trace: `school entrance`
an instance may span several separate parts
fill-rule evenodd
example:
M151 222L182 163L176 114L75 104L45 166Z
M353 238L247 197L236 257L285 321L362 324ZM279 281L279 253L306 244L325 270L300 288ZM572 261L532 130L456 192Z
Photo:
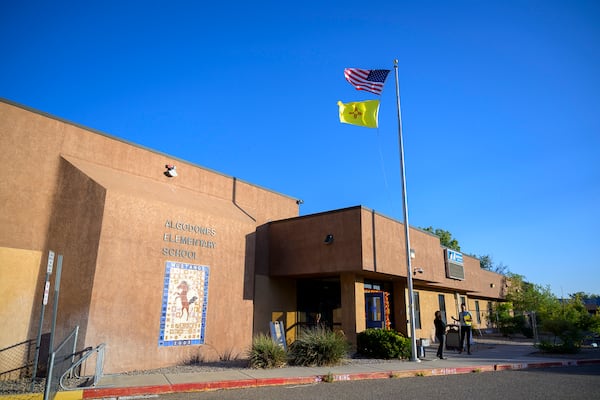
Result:
M391 329L393 325L393 309L391 300L392 298L392 290L391 285L378 282L369 281L365 281L364 287L366 328L370 328Z
M301 279L297 281L297 292L298 326L308 328L318 326L326 327L334 331L341 330L342 325L341 304L341 291L340 280L337 278L307 279Z

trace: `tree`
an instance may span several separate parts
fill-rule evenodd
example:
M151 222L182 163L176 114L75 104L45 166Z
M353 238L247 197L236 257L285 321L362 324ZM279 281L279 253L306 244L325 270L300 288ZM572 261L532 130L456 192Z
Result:
M525 277L521 275L508 272L507 276L508 286L506 296L506 300L512 303L514 313L523 313L531 311L535 311L539 318L544 318L557 312L560 308L560 301L552 293L549 286L543 287L540 285L533 284L525 281Z
M480 267L485 270L492 271L493 267L493 261L491 256L489 255L484 255L480 256L476 256L480 261Z
M593 300L599 298L600 298L600 295L596 294L591 294L583 292L575 292L577 293L569 294L570 299L571 298L579 298L582 300Z
M560 307L560 302L552 293L548 287L544 288L540 286L526 282L523 276L518 274L508 273L506 277L507 288L505 295L506 303L502 304L502 307L512 309L512 315L506 315L506 312L502 313L499 305L497 310L498 320L498 326L503 334L508 335L517 333L521 333L528 337L533 337L534 333L532 327L532 322L529 316L536 315L536 321L542 321L548 318L556 312Z
M460 246L457 240L453 238L451 232L441 229L437 228L435 229L431 226L425 228L420 228L425 231L429 232L437 236L440 240L441 245L442 245L453 250L460 251Z
M508 267L501 262L495 266L491 255L485 255L477 256L473 255L480 260L480 268L490 271L495 272L499 274L506 275L510 273Z
M537 324L541 333L553 335L553 340L544 339L536 346L542 350L553 352L578 352L586 336L593 332L600 333L600 316L588 314L580 294L575 294L569 299L559 299L553 295L549 288L526 282L524 276L510 273L507 276L507 286L506 299L512 307L514 316L512 320L508 318L504 321L499 321L499 326L503 322L509 327L520 329L524 334L527 326L521 324L526 321L522 318L531 311L535 312Z
M581 297L577 294L568 299L562 299L560 309L556 312L545 319L542 324L543 330L554 335L554 341L542 340L538 347L543 350L555 352L559 352L574 353L578 351L586 338L600 334L600 316L590 314L587 310Z

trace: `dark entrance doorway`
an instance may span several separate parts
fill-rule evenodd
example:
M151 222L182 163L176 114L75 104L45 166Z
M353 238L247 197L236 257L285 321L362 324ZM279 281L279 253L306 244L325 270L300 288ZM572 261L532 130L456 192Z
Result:
M313 327L318 325L333 330L341 329L341 290L339 278L331 278L329 279L305 279L297 281L298 325L306 327Z

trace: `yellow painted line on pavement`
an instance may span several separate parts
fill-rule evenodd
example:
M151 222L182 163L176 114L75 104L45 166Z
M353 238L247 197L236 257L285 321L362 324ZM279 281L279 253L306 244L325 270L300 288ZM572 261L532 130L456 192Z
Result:
M43 400L43 393L30 393L28 394L18 394L4 395L0 395L0 400ZM54 398L54 400L83 400L83 390L75 390L73 391L62 391L58 392Z

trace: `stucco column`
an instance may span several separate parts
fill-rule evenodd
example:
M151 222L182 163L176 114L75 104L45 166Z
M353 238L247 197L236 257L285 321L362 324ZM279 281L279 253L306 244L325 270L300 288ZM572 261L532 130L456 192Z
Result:
M353 347L356 347L356 333L366 330L364 290L364 282L362 278L358 277L354 274L341 274L340 278L341 288L342 327L347 339L351 342Z
M409 326L407 310L408 308L407 301L408 297L408 293L407 288L405 282L397 280L393 284L393 295L395 330L401 333L407 337L409 337Z

